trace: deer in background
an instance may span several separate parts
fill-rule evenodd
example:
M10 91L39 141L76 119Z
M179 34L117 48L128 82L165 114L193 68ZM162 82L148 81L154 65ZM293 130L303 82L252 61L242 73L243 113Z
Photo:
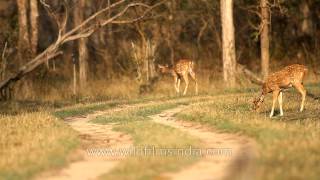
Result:
M182 59L180 60L174 64L174 65L171 69L168 65L162 66L164 65L158 65L159 70L161 74L171 74L174 78L174 86L177 93L181 92L180 91L180 86L182 77L186 85L184 90L183 95L186 95L189 84L189 80L188 76L190 75L193 80L194 80L195 84L195 93L198 94L198 87L197 82L196 75L194 71L194 62L191 60L186 59Z
M268 77L265 82L262 86L262 91L260 96L254 100L254 110L258 110L263 102L265 97L268 93L272 93L273 95L272 110L271 108L270 119L274 114L274 110L276 101L278 100L280 108L280 116L283 116L282 102L283 98L283 91L293 86L294 87L301 93L302 97L301 105L300 108L300 112L302 112L304 108L305 101L306 95L306 91L303 85L303 80L308 70L307 69L304 65L295 64L293 65L287 66L281 70L270 75Z

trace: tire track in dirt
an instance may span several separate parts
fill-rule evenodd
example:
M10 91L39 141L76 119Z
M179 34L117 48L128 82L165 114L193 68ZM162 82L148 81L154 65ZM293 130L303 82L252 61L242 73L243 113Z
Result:
M119 162L126 157L105 156L105 155L100 156L90 155L87 150L96 148L99 149L105 148L114 149L127 148L132 147L132 140L130 136L126 134L112 130L114 125L112 123L104 125L88 122L98 116L104 115L108 116L118 112L131 110L137 108L141 108L153 105L165 103L174 103L195 100L203 100L208 101L212 97L208 97L192 97L173 100L155 101L151 101L146 103L130 104L131 105L126 104L110 109L103 111L98 111L92 114L86 116L70 117L64 120L74 129L79 132L82 146L76 153L83 158L81 159L70 163L67 167L61 169L48 171L39 175L36 179L61 180L95 179L104 174L112 170ZM199 137L199 133L194 134L190 131L195 127L185 128L188 130L184 130L182 124L177 125L178 121L172 121L172 115L182 110L181 106L177 108L172 109L151 117L157 122L175 127L181 130L186 131L192 135ZM191 172L199 171L195 174L207 174L203 171L207 168L202 168L202 172L198 167L192 167L194 168ZM209 166L213 165L205 161L201 161L200 166ZM205 136L213 136L208 131L207 134L202 134L201 140L205 139ZM168 176L175 178L178 177L180 172L175 175L173 174ZM185 176L182 176L185 172L181 170L181 179L186 179ZM224 141L223 137L216 136L219 141ZM197 180L199 176L188 176L191 177L196 177Z
M257 154L254 143L247 138L232 134L220 133L214 132L199 124L195 124L188 122L178 120L173 116L177 113L183 110L186 106L178 106L180 107L168 110L156 115L150 116L154 122L173 127L200 139L205 147L203 148L213 148L230 149L232 154L228 156L222 155L211 155L203 156L203 158L194 164L181 170L181 171L174 173L167 173L162 175L161 177L177 180L191 180L195 179L199 180L242 179L246 180L249 179L254 179L254 164Z
M71 163L66 167L62 169L54 170L50 170L46 172L40 174L36 179L41 180L77 180L81 179L86 180L96 179L100 176L112 170L119 162L126 157L113 156L113 157L103 154L99 155L89 154L89 150L109 148L107 149L122 149L132 147L132 140L130 136L126 134L117 131L113 131L113 125L112 123L104 125L100 124L91 123L90 121L101 115L105 115L107 116L113 113L119 112L151 105L159 102L150 101L150 102L142 104L136 104L130 105L124 104L114 108L103 111L97 111L93 113L86 116L77 116L71 117L64 119L71 127L78 132L81 142L81 147L77 150L76 154L82 158Z
M112 130L112 125L101 125L88 122L98 116L105 114L106 112L101 111L88 116L67 118L66 120L69 125L78 132L81 140L82 146L77 152L83 159L73 162L66 167L60 170L47 172L41 175L36 179L59 180L68 180L91 179L95 179L106 172L110 170L118 164L124 157L99 156L99 155L90 154L87 150L97 148L97 149L106 148L126 148L132 146L132 141L131 137L123 133L117 132ZM120 108L116 110L120 110Z
M200 97L196 98L183 98L176 100L154 101L150 101L146 103L130 104L123 104L117 107L103 111L97 111L86 116L78 116L66 118L65 121L74 129L78 132L80 137L82 146L76 151L77 155L81 157L81 159L70 163L67 167L56 170L50 170L40 174L34 179L44 180L42 179L51 180L68 180L91 179L95 179L111 170L125 157L112 157L102 154L101 156L89 154L88 150L108 148L109 149L120 149L132 147L132 140L130 136L124 133L113 131L113 124L111 123L106 125L90 123L89 121L99 116L104 115L108 116L113 113L146 107L152 105L173 102L185 101L191 99L201 99L205 97Z

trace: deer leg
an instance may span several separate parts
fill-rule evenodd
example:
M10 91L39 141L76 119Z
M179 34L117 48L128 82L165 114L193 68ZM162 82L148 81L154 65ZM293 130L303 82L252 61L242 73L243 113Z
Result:
M180 92L180 88L181 78L178 78L177 87L177 92L179 93Z
M302 112L304 108L305 101L306 95L306 91L303 85L301 84L297 84L295 85L294 85L297 90L301 93L302 97L302 99L300 107L300 112Z
M279 94L278 100L279 104L280 112L280 116L283 116L283 94L282 90Z
M273 117L274 113L274 110L277 99L279 95L279 92L281 91L277 90L275 91L273 91L273 98L272 107L270 115L270 118Z
M183 95L186 95L188 86L189 85L188 74L184 74L183 77L186 85L185 86L184 92Z
M190 73L191 78L194 80L195 84L195 93L197 96L198 92L198 86L196 76L194 72L192 70Z
M176 93L179 93L179 90L177 86L178 81L178 77L176 75L174 78L175 83L174 81L174 87L176 91Z

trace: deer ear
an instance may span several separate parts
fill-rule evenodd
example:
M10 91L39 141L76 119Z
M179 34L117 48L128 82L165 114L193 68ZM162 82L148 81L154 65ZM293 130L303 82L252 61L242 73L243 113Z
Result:
M163 68L163 66L159 64L158 63L158 68Z
M169 67L168 63L167 65L166 63L165 67Z

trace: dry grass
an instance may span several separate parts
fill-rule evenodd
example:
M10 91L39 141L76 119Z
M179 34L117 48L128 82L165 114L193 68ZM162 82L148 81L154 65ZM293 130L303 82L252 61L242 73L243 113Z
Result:
M120 79L102 80L91 82L88 87L86 91L87 92L82 92L83 95L89 98L94 99L133 99L138 97L138 85L136 81L128 77L123 77Z
M153 93L144 95L138 95L138 86L133 80L124 77L120 80L100 81L90 83L87 91L78 97L72 97L70 87L66 85L53 90L48 89L42 89L38 96L33 96L33 101L21 102L1 103L1 113L12 114L15 115L1 115L0 120L0 179L28 179L37 173L50 168L62 166L66 161L66 157L76 146L78 142L75 132L62 122L51 115L49 110L73 105L56 113L60 117L65 117L91 113L95 111L113 107L118 104L143 103L149 101L159 102L163 100L179 100L180 104L183 98L179 98L175 93L171 77L165 77L158 82ZM196 105L178 116L193 121L198 121L222 130L234 133L242 133L254 138L260 146L261 156L259 170L259 177L266 177L260 179L285 179L296 178L301 179L305 177L309 179L316 178L319 173L320 152L318 148L320 144L318 140L320 137L318 116L319 112L319 103L308 98L305 112L301 114L297 113L300 99L297 94L285 93L284 100L285 117L271 119L267 118L270 100L267 101L262 113L257 114L250 111L250 105L254 95L258 91L257 87L250 87L246 81L242 82L240 88L226 90L221 86L221 82L212 80L214 74L208 75L203 73L199 75L200 94L211 94L214 100L211 104ZM149 107L149 111L141 112L141 114L130 113L126 114L117 114L117 118L100 120L114 122L124 120L125 123L119 125L118 130L126 132L138 138L136 143L141 144L149 142L149 138L156 132L155 143L162 141L165 134L174 129L157 126L145 120L146 115L161 111L163 107ZM174 160L164 161L157 159L150 164L146 162L140 167L137 159L130 159L121 164L118 169L105 177L120 177L125 178L125 173L129 173L134 177L155 177L156 173L165 171L169 169L176 169L185 163L164 167L168 163L172 163ZM317 84L311 84L310 91L315 94L320 94L320 89ZM156 171L148 171L144 174L139 172L151 166L160 166ZM178 132L169 144L182 139ZM193 96L194 88L193 83L191 81L188 94ZM193 102L192 98L188 97L183 102L187 104ZM110 103L92 103L111 99ZM180 143L197 143L192 140L187 140ZM137 167L130 170L132 166ZM144 121L134 121L139 119Z
M39 77L39 79L35 79L32 87L32 91L25 93L21 93L21 88L16 88L16 93L18 100L26 100L36 102L48 103L52 104L57 103L57 104L62 103L72 104L78 102L92 102L119 99L135 99L143 97L155 98L172 96L176 96L176 95L173 85L174 79L169 75L160 78L160 80L155 84L153 92L147 94L139 95L139 85L134 76L129 76L127 75L110 79L90 80L87 87L75 96L73 94L73 84L72 79L68 78L57 72L52 72L48 77ZM212 94L223 93L231 90L225 89L221 69L212 64L213 68L200 68L201 63L200 61L196 68L196 72L199 85L199 94ZM243 75L237 75L238 89L251 88L252 84ZM306 83L315 83L319 81L319 79L311 70L307 77ZM190 78L190 83L188 93L190 95L194 94L194 83ZM285 65L276 64L273 68L272 73ZM185 85L182 80L181 87L181 91Z
M28 179L35 175L35 174L47 169L59 167L65 164L68 155L78 144L77 136L76 132L71 129L63 122L57 119L44 110L40 112L32 113L25 113L15 116L1 116L0 121L0 179Z
M195 105L188 109L178 115L179 118L186 120L199 122L207 125L219 130L226 132L243 134L252 137L259 144L260 157L258 160L258 165L257 179L317 179L320 172L319 166L320 158L320 125L319 118L320 110L319 101L315 101L309 98L307 99L306 110L302 113L298 112L300 101L300 96L295 92L288 92L284 94L284 117L276 117L271 119L268 117L271 104L271 97L268 97L264 107L260 113L253 112L250 108L253 97L256 93L247 93L228 95L224 95L216 96L212 103L199 105ZM313 88L312 92L319 92L319 89Z
M173 77L168 75L162 77L154 84L153 91L149 93L140 95L139 92L139 85L133 77L124 76L117 79L101 80L95 80L88 82L88 86L76 96L73 95L72 82L63 79L59 80L59 77L42 81L38 81L31 87L33 90L22 96L20 91L16 91L17 100L21 101L38 102L50 104L58 103L71 104L78 102L92 102L118 99L135 99L143 97L154 98L176 96L173 83L174 83ZM222 86L223 82L215 79L219 77L219 73L215 73L214 71L200 71L197 75L199 86L199 94L207 94L213 92L222 92L226 89ZM194 83L191 79L188 91L188 95L194 95ZM248 81L241 80L240 87L245 87L249 84ZM184 82L182 80L181 87L181 92L185 86Z

